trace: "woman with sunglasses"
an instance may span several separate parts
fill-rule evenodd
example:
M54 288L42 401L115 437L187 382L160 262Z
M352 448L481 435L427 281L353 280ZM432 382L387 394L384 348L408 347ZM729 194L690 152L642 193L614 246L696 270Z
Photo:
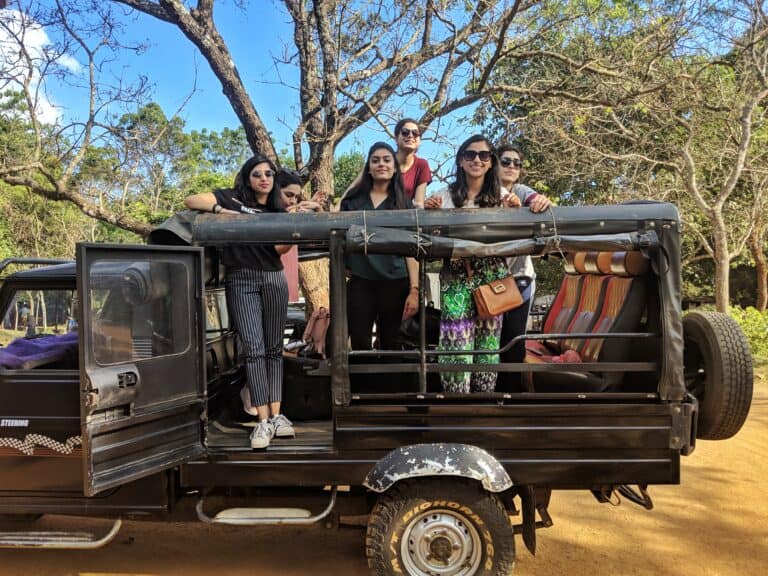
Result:
M471 292L478 286L510 275L505 259L500 257L455 259L446 264L441 272L441 315L439 349L452 351L499 348L502 323L502 315L487 319L479 319ZM424 208L431 209L507 207L516 207L521 204L515 195L504 195L499 176L498 161L491 143L484 135L474 135L459 146L456 158L455 182L426 199ZM498 373L492 372L444 372L440 374L443 388L446 392L470 393L475 392L494 392ZM439 362L446 364L485 364L498 362L498 355L459 355L455 356L439 356Z
M266 448L274 437L294 437L293 424L280 412L283 374L282 343L288 300L288 289L280 256L290 249L291 245L237 245L225 248L223 258L226 269L226 293L229 313L240 339L245 360L247 389L242 395L246 412L259 418L250 438L251 448ZM276 169L272 161L262 154L256 154L244 163L236 177L234 188L193 195L185 199L186 208L215 213L259 213L284 212L275 178Z
M394 132L397 148L396 157L399 167L404 191L407 197L412 200L414 206L423 209L427 186L432 180L431 170L427 161L417 156L416 153L421 143L421 132L416 121L410 118L403 118L396 124ZM360 172L344 192L342 196L342 200L347 197L351 190L358 187L361 183L367 167L363 166Z
M519 147L506 143L496 148L499 159L501 181L504 188L509 194L515 195L522 205L527 207L534 213L543 212L551 206L551 201L545 196L536 192L529 187L519 182L521 176L524 157ZM514 275L524 301L522 305L504 314L501 341L505 343L517 336L526 332L528 316L535 289L535 273L530 255L507 259L510 273ZM501 354L501 360L506 363L519 363L525 360L525 343L521 340L509 350ZM515 390L519 385L520 377L518 373L506 372L499 375L499 383L505 392Z
M347 286L347 310L349 333L353 350L371 350L373 326L376 322L379 341L382 349L389 350L397 349L399 330L402 320L416 313L418 306L418 266L413 259L392 255L375 255L349 254L346 259L349 279ZM404 194L400 171L395 152L389 144L378 142L370 148L360 183L349 191L341 202L339 211L413 209L412 201Z
M425 199L427 185L432 181L431 171L428 162L424 159L415 155L421 143L421 132L417 122L410 118L403 118L396 124L394 133L397 145L397 159L402 175L404 192L413 202L416 207L423 208Z

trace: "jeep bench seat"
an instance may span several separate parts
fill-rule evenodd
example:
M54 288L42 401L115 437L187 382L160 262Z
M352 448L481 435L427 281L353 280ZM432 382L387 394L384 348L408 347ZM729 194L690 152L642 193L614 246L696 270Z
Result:
M640 328L649 292L649 261L640 252L589 252L568 255L565 265L566 275L550 312L545 320L542 335L558 333L603 333L634 332ZM624 339L578 338L559 340L545 339L526 342L525 363L589 362L622 362L628 359L633 343ZM594 374L570 372L566 373L538 373L533 376L534 390L564 389L571 391L601 391L617 386L622 379L623 373ZM568 308L568 303L575 301L578 287L578 306L571 313ZM571 318L565 329L561 329L568 314ZM550 322L550 314L557 319Z

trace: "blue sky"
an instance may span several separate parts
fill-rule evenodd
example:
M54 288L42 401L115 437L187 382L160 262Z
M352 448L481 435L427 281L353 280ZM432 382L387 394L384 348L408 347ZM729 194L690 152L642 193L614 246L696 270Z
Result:
M152 99L160 104L167 115L175 114L196 85L196 91L180 112L188 130L198 129L220 130L225 127L235 127L240 124L206 61L176 27L141 14L126 16L125 43L146 43L147 49L139 53L121 52L111 67L115 74L122 70L127 78L134 78L140 74L146 75L153 86ZM292 41L293 30L282 4L269 0L250 2L246 11L236 8L233 2L217 4L215 14L217 27L227 43L234 61L258 112L273 137L277 150L290 149L291 133L298 117L298 100L296 86L298 82L298 67L282 65L277 71L272 58L295 50ZM365 152L370 144L387 137L375 123L371 122L345 139L337 149L337 154L352 150ZM63 86L48 86L51 100L61 107L65 116L72 114L84 102L83 95ZM443 159L454 151L443 145L439 147L426 138L419 154L429 159ZM419 110L402 107L402 115L419 116ZM466 134L461 129L457 141Z

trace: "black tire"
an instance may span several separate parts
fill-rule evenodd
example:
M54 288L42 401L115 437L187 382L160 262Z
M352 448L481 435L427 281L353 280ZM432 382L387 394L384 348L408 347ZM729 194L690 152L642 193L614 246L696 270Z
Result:
M692 312L683 318L685 380L688 391L696 397L699 402L697 438L708 440L720 440L732 437L740 430L750 411L753 388L753 366L749 344L739 325L729 315L713 312Z
M487 492L477 482L453 478L428 478L403 481L381 496L370 514L366 536L366 553L370 569L375 576L387 576L396 574L458 576L506 576L512 572L515 556L514 532L509 517L498 496Z

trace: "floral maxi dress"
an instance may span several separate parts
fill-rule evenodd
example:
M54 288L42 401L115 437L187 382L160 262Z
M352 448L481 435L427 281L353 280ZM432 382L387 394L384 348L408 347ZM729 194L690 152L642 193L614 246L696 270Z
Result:
M499 348L503 314L489 319L478 319L472 291L480 285L508 276L509 272L505 260L500 257L454 259L444 266L441 276L441 312L439 350L448 351L466 351ZM445 392L467 393L472 392L494 392L496 384L497 372L443 372L440 374L442 387ZM439 356L439 364L486 364L499 362L499 354L486 354L482 355L451 355ZM472 273L470 279L469 269Z

